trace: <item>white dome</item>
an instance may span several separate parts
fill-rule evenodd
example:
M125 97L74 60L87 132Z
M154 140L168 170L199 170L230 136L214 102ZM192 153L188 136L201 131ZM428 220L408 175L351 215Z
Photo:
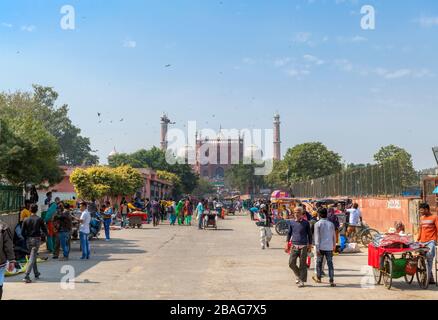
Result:
M109 153L108 157L111 157L117 155L118 153L115 148Z

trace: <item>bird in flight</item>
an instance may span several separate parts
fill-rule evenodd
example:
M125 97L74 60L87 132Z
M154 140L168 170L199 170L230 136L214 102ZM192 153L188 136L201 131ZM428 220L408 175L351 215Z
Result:
M98 112L97 114L99 118L101 115L102 114Z
M171 64L168 64L164 66L167 68L171 67Z

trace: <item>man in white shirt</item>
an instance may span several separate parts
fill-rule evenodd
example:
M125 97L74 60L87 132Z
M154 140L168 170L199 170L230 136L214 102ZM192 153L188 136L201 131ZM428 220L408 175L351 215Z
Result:
M81 216L79 220L80 224L79 230L81 247L82 251L82 255L81 259L89 259L90 257L90 252L89 239L90 229L91 215L87 209L87 203L83 201L80 205Z
M356 232L356 228L361 226L362 216L361 218L361 213L359 209L359 205L356 203L355 202L352 209L348 209L347 211L349 214L349 226L347 232L347 236L349 236L353 233Z

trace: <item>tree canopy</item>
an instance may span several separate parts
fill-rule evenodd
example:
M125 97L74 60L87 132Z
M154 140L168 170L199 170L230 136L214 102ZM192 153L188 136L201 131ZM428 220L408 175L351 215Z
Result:
M124 166L113 168L102 166L95 166L84 169L78 168L73 171L70 177L70 181L74 186L79 198L86 200L93 200L102 199L105 197L125 196L134 194L143 185L143 177L138 171L129 166Z
M117 154L108 158L109 165L112 167L116 167L122 165L129 165L135 168L150 168L154 170L164 171L175 175L179 178L174 186L174 193L179 194L185 193L186 194L190 194L196 188L198 181L198 177L192 170L188 164L169 164L166 160L166 153L157 147L153 147L148 150L142 149L130 154L123 153L121 154Z
M53 88L37 85L33 85L33 92L0 93L0 113L3 117L7 115L12 118L22 116L32 116L36 121L40 121L45 129L55 138L59 146L59 151L57 156L58 164L63 165L75 166L80 165L92 165L98 163L98 157L94 155L90 145L90 139L86 137L81 136L81 130L73 124L68 115L69 107L65 104L59 107L55 106L58 98L58 94Z
M57 164L57 158L59 151L59 147L55 139L45 128L42 123L36 120L29 114L18 114L12 115L4 112L0 105L0 178L5 180L12 184L22 186L28 183L39 185L45 183L51 185L60 181L62 177L62 173Z
M374 156L374 160L379 164L383 164L389 161L395 162L398 164L401 175L401 181L404 187L407 187L417 183L419 178L415 169L414 168L411 154L410 154L404 149L400 147L393 145L389 145L381 148Z
M239 163L234 165L225 171L225 183L230 187L238 190L242 192L247 192L249 189L252 193L256 193L256 190L264 185L264 180L263 176L257 175L255 173L255 169L258 165L254 163L248 164Z

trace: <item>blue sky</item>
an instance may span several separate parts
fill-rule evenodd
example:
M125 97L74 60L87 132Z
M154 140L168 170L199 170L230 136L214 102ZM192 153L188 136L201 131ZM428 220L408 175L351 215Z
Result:
M416 168L427 168L436 165L431 149L438 141L436 132L438 96L438 3L433 0L376 1L346 0L216 0L144 0L79 0L75 1L39 0L2 0L0 4L0 91L29 90L32 83L53 86L60 94L60 103L70 104L72 119L91 140L103 162L114 146L121 152L129 152L159 144L159 116L165 110L181 129L188 120L197 120L200 127L217 128L271 128L273 113L278 110L282 117L283 154L289 146L310 141L321 141L340 154L348 162L372 162L372 155L383 145L396 144L412 152ZM76 11L76 29L67 31L60 28L61 6L71 4ZM362 30L360 9L367 3L376 8L376 30ZM102 123L98 123L97 111L102 113Z

